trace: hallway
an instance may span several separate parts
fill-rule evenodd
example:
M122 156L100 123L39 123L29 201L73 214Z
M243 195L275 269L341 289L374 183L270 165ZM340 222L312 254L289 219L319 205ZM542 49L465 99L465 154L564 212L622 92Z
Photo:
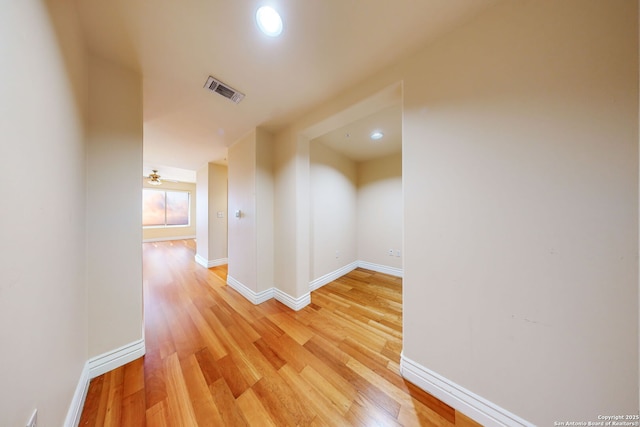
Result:
M143 252L146 356L91 381L80 426L243 426L347 425L366 426L427 426L478 425L469 419L401 378L398 372L402 338L402 279L366 270L358 269L312 293L312 304L296 313L273 299L255 307L223 282L226 266L207 270L194 262L194 241L144 243Z

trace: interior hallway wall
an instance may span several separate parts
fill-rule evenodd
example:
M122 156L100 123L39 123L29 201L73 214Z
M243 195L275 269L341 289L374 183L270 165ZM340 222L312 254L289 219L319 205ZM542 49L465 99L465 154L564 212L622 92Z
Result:
M257 255L256 244L257 240L256 209L256 135L253 131L232 145L229 149L228 155L229 173L229 256L228 275L254 292L258 293L257 284Z
M195 258L198 263L206 267L211 267L226 264L228 255L228 228L227 213L228 175L227 166L213 163L208 163L196 172L196 218L197 222L196 231L196 254Z
M87 146L87 270L89 313L89 358L94 357L140 340L143 336L141 227L142 209L142 143L143 139L142 118L142 79L140 75L107 60L92 56L89 59L89 111Z
M226 263L228 255L228 207L228 173L227 166L213 163L209 163L208 168L209 183L208 196L208 210L209 232L208 238L209 254L209 260L217 264Z
M272 135L268 132L261 128L256 128L256 191L257 197L256 204L257 248L257 288L259 292L274 287L274 205L273 142Z
M358 163L357 168L357 256L358 260L402 270L403 230L402 153L397 153L389 156ZM394 251L393 257L389 255L389 249Z
M209 220L209 165L207 164L196 171L196 191L195 195L196 209L195 213L196 217L196 260L200 260L201 263L208 263L209 257Z
M357 261L357 190L356 186L357 174L357 164L352 160L321 143L312 141L310 147L310 172L311 222L311 280L316 279Z
M282 291L295 298L302 298L309 293L310 271L310 214L311 210L310 187L310 138L297 134L296 129L286 128L274 136L274 253L274 274L276 286Z
M273 268L273 184L271 135L263 129L257 128L235 143L229 149L228 157L229 169L229 259L228 275L235 281L247 288L252 295L257 295L274 287Z
M87 102L87 68L80 28L73 2L61 1L31 1L4 2L0 16L0 134L0 192L2 199L0 233L0 344L2 351L0 370L0 423L9 426L23 426L37 407L39 425L56 426L62 425L87 358L88 339L86 271L86 172L85 126Z
M504 2L428 48L410 62L405 75L404 134L405 224L405 338L404 355L538 426L560 420L595 420L603 413L638 413L638 2L566 1Z

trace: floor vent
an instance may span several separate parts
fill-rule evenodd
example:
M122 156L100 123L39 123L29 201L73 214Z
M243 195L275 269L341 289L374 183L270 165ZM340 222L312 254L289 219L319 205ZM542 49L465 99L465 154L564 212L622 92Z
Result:
M245 96L244 94L234 89L222 82L218 80L211 76L209 76L204 86L207 89L219 94L224 97L238 104Z

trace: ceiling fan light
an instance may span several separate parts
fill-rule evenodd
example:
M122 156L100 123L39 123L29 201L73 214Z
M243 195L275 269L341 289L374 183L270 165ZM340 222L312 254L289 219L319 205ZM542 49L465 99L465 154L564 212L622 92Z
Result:
M161 185L162 183L160 180L160 175L157 174L157 170L153 170L152 172L153 173L149 175L149 180L147 181L149 184L157 186L157 185Z

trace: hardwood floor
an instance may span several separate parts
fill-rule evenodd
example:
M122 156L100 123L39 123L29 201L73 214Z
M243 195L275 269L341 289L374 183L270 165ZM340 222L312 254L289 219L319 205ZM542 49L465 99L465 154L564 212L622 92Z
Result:
M194 241L144 243L144 296L146 356L92 380L83 411L80 426L435 426L478 426L475 422L406 381L398 374L402 338L401 279L367 270L358 269L312 293L310 305L296 313L273 299L255 307L225 283L226 266L208 270L194 263Z

